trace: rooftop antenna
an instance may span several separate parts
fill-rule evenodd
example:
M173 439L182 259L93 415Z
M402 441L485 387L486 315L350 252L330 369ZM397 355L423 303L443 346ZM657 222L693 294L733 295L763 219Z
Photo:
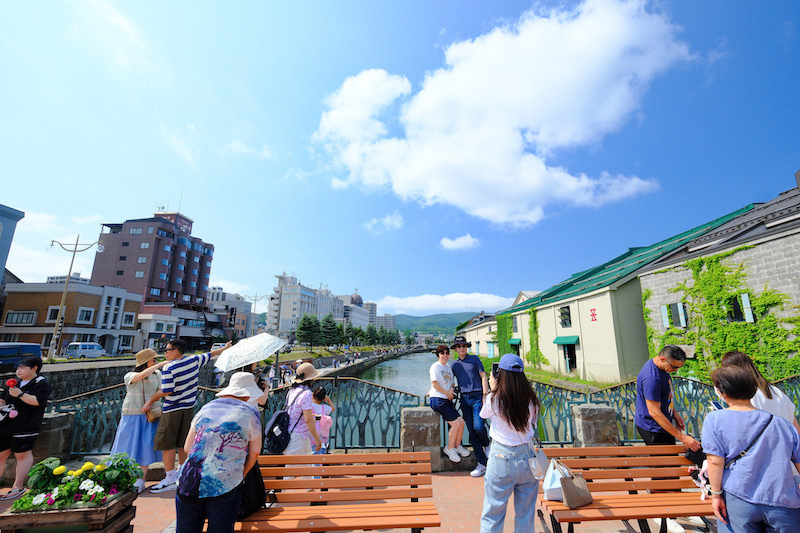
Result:
M180 196L178 212L180 213L181 211L182 204L183 190L181 190L181 194Z
M156 210L161 213L165 212L166 207L162 204L156 206Z

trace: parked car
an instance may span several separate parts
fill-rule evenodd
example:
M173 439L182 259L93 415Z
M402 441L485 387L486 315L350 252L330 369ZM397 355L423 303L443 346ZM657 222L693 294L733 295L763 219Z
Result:
M67 359L71 359L98 358L107 355L105 351L100 344L93 342L73 342L68 345L66 353Z
M16 363L25 358L33 356L42 357L41 347L39 344L29 343L0 342L0 372L14 372Z
M213 350L225 347L226 343L213 343L211 347L211 350Z

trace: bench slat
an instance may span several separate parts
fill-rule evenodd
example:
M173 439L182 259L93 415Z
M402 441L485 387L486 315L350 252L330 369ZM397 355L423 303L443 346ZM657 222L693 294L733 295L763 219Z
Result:
M280 506L258 511L244 520L254 520L294 518L307 518L311 513L317 514L323 511L326 516L337 517L368 516L385 516L423 513L428 514L436 512L435 504L431 501L424 502L398 502L359 504L338 504L321 507L297 506Z
M589 469L580 471L583 476L586 480L607 479L617 479L621 480L626 479L645 479L675 477L685 477L688 469L684 466L677 466L675 467L669 467L653 468L647 467L631 469L609 469L595 470Z
M656 445L652 446L624 446L602 447L574 448L544 448L545 453L548 458L575 457L598 457L607 456L614 457L641 456L676 455L685 453L687 447L683 445Z
M421 487L419 488L397 489L351 490L345 490L322 492L284 492L276 493L277 501L282 503L297 502L325 502L348 501L367 501L408 498L432 498L433 492L431 487Z
M684 457L675 455L677 456L645 457L594 458L576 459L564 459L560 461L571 468L583 469L612 468L647 467L672 466L691 466L693 463Z
M591 508L581 508L573 510L556 511L551 514L560 522L572 522L606 520L628 520L654 518L671 518L687 516L710 516L714 515L711 503L703 503L698 500L696 504L667 505L656 505L648 507L619 507L599 509Z
M293 467L260 467L261 477L313 476L334 476L357 475L363 476L377 474L426 474L431 473L431 463L413 463L411 464L392 464L316 466L312 465Z
M269 489L283 490L292 489L323 489L381 487L404 486L423 486L432 484L432 477L428 475L408 476L381 476L369 478L360 477L354 478L332 478L310 479L269 479L264 481L265 487Z
M588 484L589 490L593 492L600 492L646 490L671 491L678 491L682 489L688 489L698 487L689 479L669 479L667 480L645 480L623 481L594 481Z
M366 453L344 454L302 455L297 456L275 455L259 455L258 460L259 465L309 464L328 464L389 463L405 463L430 462L430 452L405 452L403 453Z
M304 507L305 516L269 516L270 510L256 512L245 520L236 524L235 532L287 532L330 531L399 528L413 527L413 528L436 527L441 526L441 521L435 508L416 506L402 508L382 509L384 504L374 504L362 507L360 514L353 512L348 516L336 516L327 514L336 507L350 507L348 506ZM390 514L384 514L383 510L388 510Z

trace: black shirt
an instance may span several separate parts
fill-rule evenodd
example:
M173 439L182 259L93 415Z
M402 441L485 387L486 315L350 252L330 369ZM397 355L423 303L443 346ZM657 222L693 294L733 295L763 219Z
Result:
M38 434L43 418L47 402L51 392L51 387L48 381L42 376L38 376L19 388L26 394L32 395L37 398L39 405L33 406L16 397L12 397L8 392L8 388L5 388L0 396L7 404L11 404L19 413L17 417L7 419L0 427L0 432L7 435L34 435Z

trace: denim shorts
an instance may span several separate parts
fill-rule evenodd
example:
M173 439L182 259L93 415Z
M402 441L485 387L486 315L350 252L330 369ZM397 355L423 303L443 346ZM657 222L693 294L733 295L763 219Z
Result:
M460 416L457 411L452 401L448 399L444 399L435 397L430 397L430 405L433 410L441 414L446 421L449 422L456 420Z

